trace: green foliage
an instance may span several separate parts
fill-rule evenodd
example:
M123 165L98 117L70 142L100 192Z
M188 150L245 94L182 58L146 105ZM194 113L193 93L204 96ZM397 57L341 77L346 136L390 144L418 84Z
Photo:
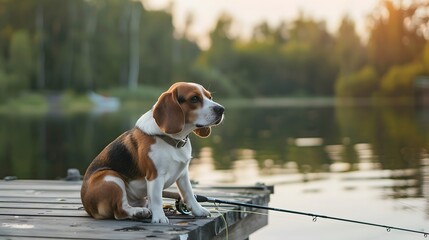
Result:
M163 11L157 11L155 12L147 12L143 13L141 27L141 43L140 41L141 49L140 56L142 64L141 69L142 73L139 80L147 85L164 86L171 84L173 79L173 50L173 44L175 48L178 41L173 38L173 31L172 18L171 14ZM176 56L180 62L183 59L179 56ZM188 63L185 60L184 63Z
M8 83L10 79L9 78L8 74L4 70L0 68L0 103L4 102L7 98L9 93L8 92Z
M106 91L106 95L119 98L122 100L127 101L133 101L156 100L165 89L158 87L144 86L143 86L129 90L128 88L113 88Z
M336 85L336 92L338 96L359 97L373 96L377 92L379 96L400 97L410 97L414 94L413 87L413 83L417 75L424 73L424 69L420 60L425 58L421 54L426 41L421 31L424 27L423 15L416 11L426 9L429 5L416 1L406 7L401 3L397 5L390 1L383 1L380 5L379 9L370 16L370 36L367 47L368 58L366 67L356 73L356 71L364 58L360 54L364 49L350 32L352 25L344 21L339 31L337 47L337 53L340 60L340 75L337 80Z
M19 96L12 98L8 99L5 103L0 106L0 113L7 112L31 114L36 115L40 115L45 114L48 110L48 103L43 95L34 93L28 93L22 92Z
M241 98L243 95L242 87L238 85L241 83L231 81L227 76L218 70L211 68L207 66L197 64L192 70L192 77L193 81L197 82L206 86L210 89L216 89L216 96L226 96L232 98Z
M422 65L424 73L429 75L429 42L427 42L424 49L422 53Z
M391 67L386 74L382 77L381 82L381 90L382 94L389 96L413 96L413 87L414 81L418 75L420 75L423 71L423 66L419 63L410 63L410 64L395 66Z
M214 30L210 33L211 47L199 56L195 65L192 78L201 79L202 82L215 89L225 96L236 97L243 94L247 95L245 84L248 79L244 79L242 75L241 70L237 68L238 55L235 46L237 40L231 36L231 30L232 18L227 15L223 15L219 18Z
M278 95L288 93L287 89L288 81L285 81L284 76L287 75L287 70L284 66L286 65L286 57L280 50L278 45L272 42L255 42L257 41L242 45L236 47L237 55L237 73L241 73L242 91L249 96L255 96ZM251 86L245 87L246 82L251 84Z
M369 37L367 45L363 44L355 30L355 23L345 16L337 32L333 35L327 31L325 22L316 20L302 13L291 21L284 21L276 26L263 22L256 26L250 39L243 40L234 35L232 29L234 22L231 16L222 15L210 34L211 47L203 52L187 32L193 23L192 16L188 17L184 33L177 32L172 25L173 18L170 11L147 11L140 1L124 0L77 0L69 1L47 0L0 0L0 101L16 96L23 91L71 91L81 94L91 91L114 89L124 98L139 98L141 86L152 86L158 89L164 89L174 81L193 81L202 83L221 95L231 97L267 97L302 96L332 96L367 97L379 92L383 95L408 95L414 93L409 89L413 77L418 73L429 74L429 47L425 35L429 17L428 4L423 1L413 1L408 4L381 1L380 5L369 18ZM127 95L121 91L131 91Z
M418 56L422 50L426 41L423 33L427 22L428 11L428 4L423 1L414 1L406 7L401 0L397 5L392 1L381 1L380 7L369 17L370 29L370 35L368 43L368 49L369 63L375 67L378 73L383 74L387 72L389 68L395 65L401 65L410 62Z
M93 108L93 105L89 98L86 94L81 94L70 90L65 92L60 96L58 100L60 101L56 104L58 104L68 113L70 113L87 112Z
M24 30L20 30L15 32L12 36L9 55L9 67L10 71L15 73L19 75L20 80L23 82L29 82L29 79L32 75L34 71L34 61L32 51L33 53L32 45L29 36L28 32ZM24 85L26 83L21 83Z
M210 33L212 45L210 49L202 54L198 62L199 75L209 79L205 80L216 85L220 91L233 95L237 90L245 96L250 97L296 95L333 95L333 84L337 70L336 64L332 55L334 40L331 35L327 32L325 24L302 15L289 27L286 23L282 23L275 27L270 27L267 23L263 23L255 28L252 37L249 41L243 41L233 38L230 33L231 23L231 18L227 16L221 17L211 35ZM232 92L231 85L235 86Z
M337 79L335 87L336 95L342 97L371 97L376 90L377 92L378 86L378 77L375 70L372 66L366 66L359 71L348 75L342 75Z
M2 68L0 66L0 84L2 91L3 99L6 96L16 96L19 92L27 90L30 88L31 79L34 77L34 72L35 68L33 54L32 44L30 40L28 32L24 30L20 30L13 33L8 54L9 58L7 62L3 61Z
M115 87L127 87L142 83L165 87L173 81L173 63L172 59L173 47L176 41L185 45L189 42L185 39L173 39L172 14L162 11L146 11L141 2L132 1L102 0L87 1L83 0L67 1L45 0L32 1L28 0L19 1L3 0L0 4L0 59L4 59L8 64L8 69L1 69L10 79L15 78L13 88L36 90L44 89L49 90L72 90L78 92ZM177 56L177 63L186 64L195 59L196 49L193 57L184 58Z
M355 25L353 21L346 16L343 18L340 26L337 33L335 47L335 58L339 65L339 75L347 75L357 71L362 68L365 61L365 51L360 39L355 30Z

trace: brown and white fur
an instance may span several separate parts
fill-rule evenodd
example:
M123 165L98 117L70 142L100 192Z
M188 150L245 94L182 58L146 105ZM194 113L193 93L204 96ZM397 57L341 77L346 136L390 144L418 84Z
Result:
M173 85L160 96L154 107L139 118L134 128L124 133L108 145L93 161L88 168L85 174L81 191L81 200L87 213L97 219L139 219L152 217L152 223L169 223L168 219L164 213L162 203L162 190L176 183L182 198L194 216L210 216L209 211L203 207L195 200L188 175L188 168L191 158L191 145L189 141L182 147L176 147L159 137L161 135L165 135L173 139L181 140L186 139L191 132L201 137L207 137L211 131L210 127L217 125L223 120L224 107L213 101L210 93L199 84L181 82Z

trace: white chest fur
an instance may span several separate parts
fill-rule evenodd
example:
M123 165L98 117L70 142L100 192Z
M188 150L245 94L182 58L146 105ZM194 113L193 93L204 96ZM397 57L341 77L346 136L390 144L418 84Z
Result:
M168 144L161 139L157 138L156 143L151 146L151 150L149 156L152 160L157 170L158 176L164 178L164 188L171 186L177 179L187 168L190 162L191 158L191 145L190 140L183 148L176 148Z
M183 148L176 148L168 144L160 138L156 138L156 143L151 146L151 150L149 156L152 160L157 170L157 178L162 178L164 184L163 189L167 188L173 184L187 169L191 159L192 158L191 153L192 150L190 140ZM129 183L127 193L130 200L138 200L142 197L147 195L147 180L136 180Z

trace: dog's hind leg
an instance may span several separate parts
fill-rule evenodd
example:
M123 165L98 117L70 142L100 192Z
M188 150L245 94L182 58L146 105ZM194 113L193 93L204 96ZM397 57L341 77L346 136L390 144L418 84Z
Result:
M148 208L142 207L134 207L130 206L130 205L127 198L126 187L124 181L120 178L115 176L107 175L104 179L104 181L108 182L112 182L120 188L121 194L118 194L118 198L116 202L116 206L113 210L115 219L145 219L150 217L151 216L151 212Z

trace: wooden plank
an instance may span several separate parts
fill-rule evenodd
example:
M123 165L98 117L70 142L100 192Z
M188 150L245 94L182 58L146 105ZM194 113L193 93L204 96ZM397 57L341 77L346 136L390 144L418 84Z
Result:
M66 191L56 190L58 191L50 190L34 190L30 189L28 190L0 190L0 199L3 199L5 197L33 198L37 197L38 198L46 198L67 199L80 199L80 191ZM210 197L223 198L230 198L234 197L237 200L244 199L248 198L248 195L239 195L236 193L226 193L218 194L215 192L205 192L197 191L194 193Z
M73 204L53 203L28 203L8 202L0 202L0 209L51 209L56 209L77 210L81 208L82 208L82 204Z
M0 190L0 196L4 196L25 197L31 197L50 198L80 198L80 192L76 191L50 191L30 190Z
M0 208L0 215L7 216L41 216L48 217L52 216L77 217L86 217L89 215L82 209L83 210L69 209L33 209L29 208L25 209L16 209L8 208L10 209Z
M48 203L69 204L81 204L81 202L80 198L55 198L49 197L42 198L34 197L25 197L5 196L0 196L0 202L7 203Z
M45 217L54 216L77 217L83 217L88 216L84 210L81 205L77 208L66 207L64 208L50 207L48 206L44 207L41 205L35 205L31 204L31 205L24 206L17 208L6 208L0 207L0 215L15 216L47 216ZM229 209L239 209L236 207L230 206ZM221 207L224 209L228 209L228 207ZM210 206L209 209L210 211Z
M15 181L3 182L0 185L0 190L23 190L30 189L34 190L57 191L57 190L64 191L80 191L80 190L82 183L81 181L71 182L54 181L56 182L52 183L52 181L24 181L18 180L20 181Z
M176 224L163 225L128 221L104 220L95 220L91 218L74 218L56 217L48 218L26 217L20 217L18 221L13 217L0 216L1 225L0 228L0 235L6 237L26 237L49 238L76 239L138 239L152 237L158 239L179 239L181 235L185 234L190 230L189 226L177 224L181 221L178 219Z
M41 237L51 237L72 238L76 233L76 229L83 238L107 239L127 239L136 237L141 238L151 236L155 236L162 239L176 239L173 235L181 235L185 234L199 236L198 229L206 231L210 229L215 229L210 226L204 227L211 222L217 222L217 225L221 225L216 220L220 214L214 214L213 218L208 218L198 219L186 217L170 218L170 224L152 224L147 222L127 221L105 220L95 220L89 217L85 218L53 217L48 218L19 216L18 218L10 216L0 216L1 225L0 230L2 236L7 236L26 237L30 236ZM16 231L13 229L22 229L22 231Z

